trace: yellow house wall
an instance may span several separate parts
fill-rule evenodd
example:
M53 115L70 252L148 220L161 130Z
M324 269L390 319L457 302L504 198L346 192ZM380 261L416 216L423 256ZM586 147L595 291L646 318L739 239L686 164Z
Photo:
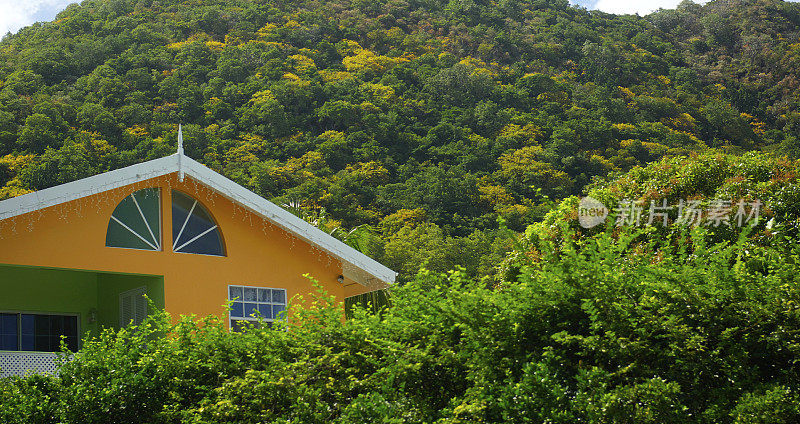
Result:
M279 288L285 288L290 299L297 294L309 294L313 289L311 282L302 275L307 273L316 278L330 294L343 301L346 289L336 280L342 271L341 263L336 259L235 204L187 177L184 182L178 182L176 174L172 174L15 217L0 222L0 264L22 265L164 276L164 300L166 310L173 314L222 315L228 285L242 285ZM117 204L131 193L145 187L159 187L161 192L162 236L163 251L145 251L105 247L107 223ZM215 218L223 236L227 257L220 257L172 252L171 191L173 187L197 198ZM351 293L355 287L348 287Z

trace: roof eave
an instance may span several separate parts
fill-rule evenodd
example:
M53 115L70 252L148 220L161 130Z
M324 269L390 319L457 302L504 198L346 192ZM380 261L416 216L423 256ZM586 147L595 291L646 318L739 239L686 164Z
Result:
M38 210L94 195L149 179L154 178L175 172L178 167L178 154L137 164L45 189L8 199L0 201L0 221Z

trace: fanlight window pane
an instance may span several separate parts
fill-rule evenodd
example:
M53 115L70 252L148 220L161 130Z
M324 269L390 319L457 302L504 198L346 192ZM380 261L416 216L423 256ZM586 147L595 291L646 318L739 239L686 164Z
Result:
M158 188L147 188L135 192L121 201L112 214L108 225L106 243L108 247L128 248L144 250L161 250L160 199Z
M177 252L224 256L225 254L219 229L211 215L197 200L177 191L172 191L173 227L173 251Z

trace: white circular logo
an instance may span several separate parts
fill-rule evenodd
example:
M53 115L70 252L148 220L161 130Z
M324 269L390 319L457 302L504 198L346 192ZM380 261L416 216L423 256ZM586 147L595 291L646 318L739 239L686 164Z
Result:
M584 228L591 228L604 222L608 215L609 211L601 202L593 198L587 196L580 200L578 211L578 217L580 225Z

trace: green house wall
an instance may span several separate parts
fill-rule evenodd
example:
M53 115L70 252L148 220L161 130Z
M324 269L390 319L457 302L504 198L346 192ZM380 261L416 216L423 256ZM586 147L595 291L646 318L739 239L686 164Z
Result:
M17 312L34 312L64 314L77 314L79 318L79 323L82 334L97 331L97 324L89 322L89 312L98 305L97 274L89 272L8 266L0 266L0 311Z
M88 332L96 334L99 329L104 327L119 328L119 293L146 285L148 297L160 308L164 308L164 290L163 277L136 275L101 273L86 271L0 265L0 312L23 312L79 315L80 336L85 336Z
M108 327L119 328L119 294L123 292L145 286L147 287L147 296L160 308L164 308L164 290L163 277L116 274L106 274L102 273L97 275L97 294L98 322L101 327Z

